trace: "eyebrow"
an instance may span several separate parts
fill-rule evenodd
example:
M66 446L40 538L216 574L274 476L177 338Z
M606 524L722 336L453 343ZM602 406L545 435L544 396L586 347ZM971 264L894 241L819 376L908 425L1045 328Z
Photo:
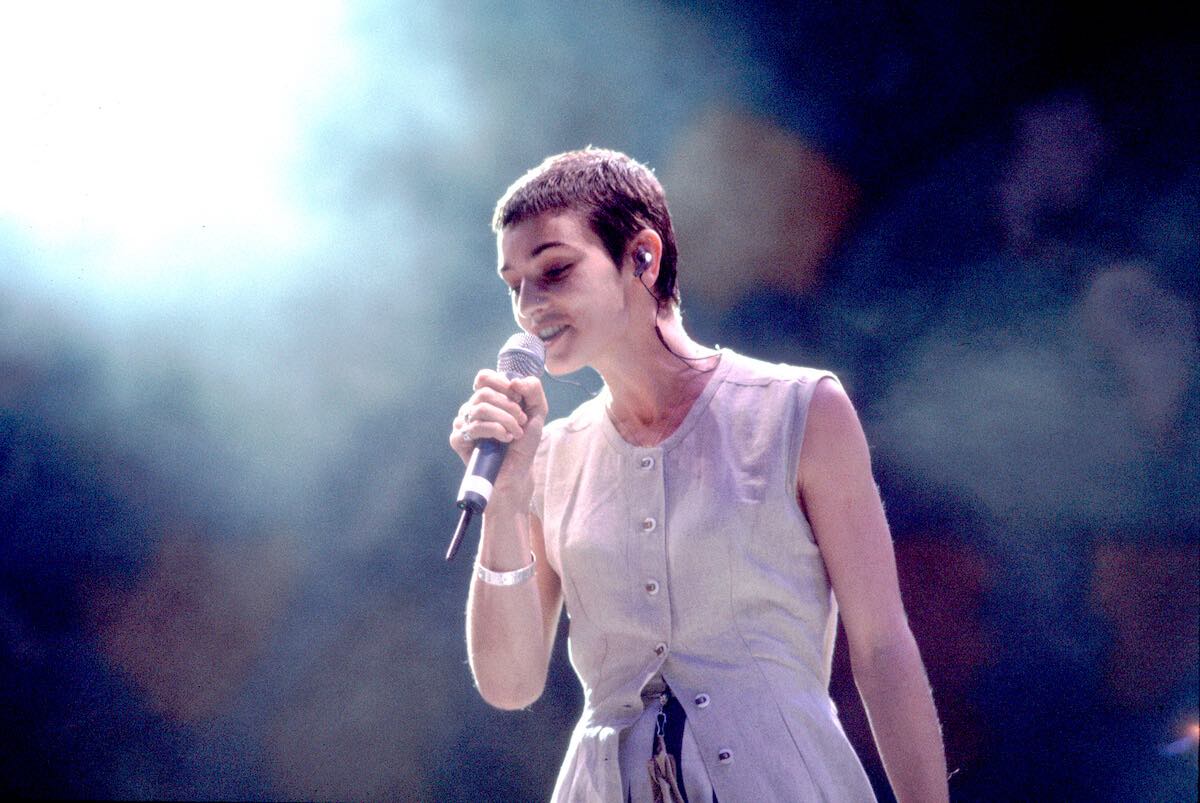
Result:
M536 257L544 251L554 247L565 246L568 244L558 241L548 241L540 244L533 248L529 255L531 259ZM498 271L501 275L511 269L507 264L503 264Z

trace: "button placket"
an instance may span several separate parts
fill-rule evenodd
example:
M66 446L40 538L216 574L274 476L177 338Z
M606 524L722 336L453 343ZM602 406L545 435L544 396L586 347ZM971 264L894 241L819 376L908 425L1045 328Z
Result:
M645 609L647 630L645 634L650 639L663 639L657 643L650 641L656 662L666 661L669 654L668 642L671 632L671 614L664 595L667 568L666 564L665 543L660 534L665 515L662 456L655 452L636 451L631 454L634 488L630 500L634 516L632 528L637 537L636 560L641 572L642 599Z

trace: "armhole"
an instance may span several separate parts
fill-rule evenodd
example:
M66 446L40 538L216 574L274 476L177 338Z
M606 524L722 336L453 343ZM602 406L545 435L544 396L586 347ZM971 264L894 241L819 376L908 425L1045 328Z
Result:
M530 498L529 513L537 518L540 522L544 523L545 488L547 475L547 468L550 433L544 428L532 466L533 490Z
M532 466L533 480L533 491L530 498L529 511L531 528L535 520L541 535L542 545L546 561L555 572L561 576L561 570L559 565L557 551L546 531L545 520L545 490L548 477L548 472L551 430L548 425L543 431L541 441Z

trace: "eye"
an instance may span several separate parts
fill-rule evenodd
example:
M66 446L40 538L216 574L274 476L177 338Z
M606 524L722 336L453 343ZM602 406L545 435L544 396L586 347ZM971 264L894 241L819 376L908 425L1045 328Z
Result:
M556 266L549 268L543 272L542 280L547 283L552 283L560 280L566 277L573 265L567 264L568 265Z

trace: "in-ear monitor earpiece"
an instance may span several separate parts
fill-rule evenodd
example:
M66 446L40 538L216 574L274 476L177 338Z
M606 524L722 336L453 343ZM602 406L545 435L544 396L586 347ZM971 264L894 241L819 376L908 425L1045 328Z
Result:
M635 277L639 278L648 268L653 259L651 252L644 247L639 247L635 252L634 258L636 263L635 268L633 273Z

